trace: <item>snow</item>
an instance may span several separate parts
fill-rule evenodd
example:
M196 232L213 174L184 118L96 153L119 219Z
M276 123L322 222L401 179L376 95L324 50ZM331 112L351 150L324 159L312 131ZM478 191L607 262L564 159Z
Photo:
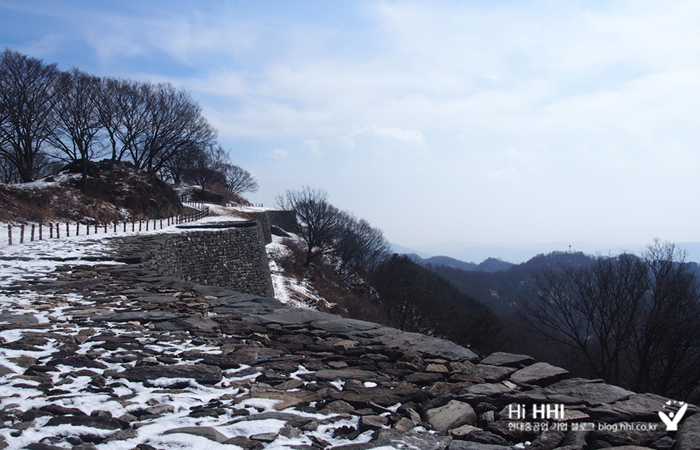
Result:
M285 239L289 239L293 241L299 241L299 237L284 238L272 235L273 242L267 245L266 249L268 256L275 298L295 308L310 309L317 310L316 304L321 304L329 308L333 305L320 295L309 281L304 279L300 280L293 277L286 276L282 267L280 261L290 255L290 250L284 243Z
M56 387L70 393L51 398L51 402L70 408L75 407L88 414L96 410L109 411L115 418L153 403L171 405L174 409L138 428L138 438L101 443L98 448L114 450L130 449L143 442L164 449L201 448L213 449L237 447L216 443L203 437L180 433L165 435L165 431L175 428L195 426L202 427L213 426L228 437L278 432L284 425L284 421L273 419L235 421L241 419L228 412L226 417L189 418L190 407L218 399L225 393L238 397L244 394L232 384L256 378L261 372L251 373L248 366L223 371L225 377L215 386L203 386L190 379L186 390L158 394L159 386L167 386L178 380L168 379L152 380L148 386L119 378L120 385L113 388L117 396L133 396L126 402L118 402L108 394L80 392L92 381L88 376L65 376L76 368L59 364L56 372L49 373ZM55 279L54 271L68 261L86 265L119 263L106 260L91 260L85 258L107 258L113 250L114 237L182 232L187 231L171 226L142 232L105 232L66 236L62 231L60 239L47 239L0 247L0 287L17 285L38 279ZM58 350L61 336L74 336L86 329L66 322L53 322L51 326L29 330L14 329L1 331L0 336L6 342L18 341L27 333L46 335L47 343L35 351L0 348L0 365L13 372L0 378L0 410L18 409L25 411L47 405L47 399L40 390L28 388L39 382L17 377L26 370L14 362L15 358L22 356L37 358L49 356ZM10 291L0 289L0 313L32 316L41 324L49 324L49 315L65 321L72 306L92 306L93 302L79 294L60 295L33 291L29 288ZM310 308L304 300L325 301L307 281L286 277L278 263L289 251L280 238L274 235L274 242L267 246L276 297L293 306ZM50 417L36 418L36 425L26 430L18 437L11 436L12 428L0 429L11 450L19 449L48 437L75 435L77 428L71 425L45 426ZM294 438L280 436L273 442L266 445L266 449L287 449L302 445L312 445L311 434L334 445L348 444L347 439L333 438L333 429L344 425L358 427L358 417L319 426L316 430ZM182 352L195 348L202 353L218 354L222 351L216 347L194 346L188 339L180 342L157 341L146 334L141 341L144 347L162 354ZM210 223L220 221L245 220L235 213L238 209L209 205L211 212L218 215L204 218L196 223ZM238 403L237 407L247 409L253 414L263 411L274 411L278 400L251 398ZM108 369L89 369L101 375L106 370L123 370L123 365L104 362L111 355L123 354L124 349L102 352L100 359ZM88 341L78 345L75 355L86 355L98 342ZM115 431L83 427L86 434L108 435ZM305 413L290 408L282 411L326 419L330 416ZM115 324L110 330L117 335L129 335L128 331ZM369 442L371 431L359 436L353 443ZM290 377L295 378L310 371L301 365ZM244 211L261 211L265 208L245 208ZM198 361L183 361L182 364L194 364ZM164 338L170 333L161 333Z

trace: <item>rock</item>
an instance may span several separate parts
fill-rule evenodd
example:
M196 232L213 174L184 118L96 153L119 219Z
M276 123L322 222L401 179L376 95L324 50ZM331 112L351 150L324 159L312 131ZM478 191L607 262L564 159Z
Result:
M484 384L479 384L472 386L468 387L464 392L465 395L478 396L499 396L506 393L514 391L513 389L502 384L496 384L486 383Z
M676 436L676 448L686 450L700 450L700 414L694 414L683 421L680 426Z
M315 373L315 378L318 380L331 381L339 379L344 380L349 379L353 379L361 381L369 381L373 382L380 381L386 381L387 377L379 373L353 368L345 368L343 369L326 369L320 370Z
M530 356L501 352L495 352L482 360L481 364L487 365L502 366L521 368L525 366L528 366L534 363L534 359Z
M179 317L171 313L159 311L134 311L132 312L115 313L111 314L91 316L90 319L94 322L98 323L103 322L130 322L134 321L145 322L154 322L171 320Z
M495 382L499 382L505 379L512 374L518 370L516 368L491 365L479 364L475 366L472 372L473 376L481 378L485 381L490 383Z
M542 433L533 441L531 445L526 448L529 450L551 450L559 446L564 440L566 436L563 432L556 430L547 430Z
M415 426L414 422L410 419L403 417L394 425L394 429L401 432L407 433L412 431L415 427Z
M119 430L123 428L117 420L111 419L106 419L98 417L84 416L58 416L52 418L47 422L46 426L68 425L111 430Z
M74 367L90 368L101 369L106 369L109 367L105 364L85 357L71 357L69 358L65 358L55 359L51 361L51 365L55 366L62 365L66 365Z
M279 434L280 435L287 438L294 439L298 438L302 435L302 431L300 429L289 426L284 426L284 427L280 429Z
M48 404L50 405L45 405L39 408L40 412L41 411L47 412L55 416L73 415L76 416L86 416L87 414L80 410L76 408L67 408L60 405L54 404Z
M368 388L358 389L354 392L349 392L345 391L340 394L340 398L358 408L368 407L373 403L385 407L391 406L399 403L403 403L412 400L415 396L420 395L421 390L414 386L406 383L390 388Z
M192 379L201 384L209 385L218 383L222 378L222 373L220 368L216 366L204 365L194 364L196 365L166 365L144 366L137 366L120 373L121 376L133 382L142 382L154 380L160 378L179 378Z
M426 367L425 372L429 372L446 374L450 372L444 364L436 364L432 363L434 364L428 364Z
M138 431L135 429L124 429L113 434L108 437L104 442L118 441L122 440L126 440L138 437Z
M160 405L154 406L144 409L144 412L150 415L155 416L160 416L165 414L174 412L174 406L167 404Z
M444 376L440 373L415 372L403 378L405 381L421 386L426 386L444 380Z
M464 437L464 440L481 443L483 444L496 445L509 446L508 442L502 437L491 432L482 430L474 430Z
M444 406L437 408L431 409L425 412L424 419L434 429L438 431L444 431L467 424L472 425L476 424L477 418L476 413L468 403L452 400Z
M509 446L496 445L486 444L475 442L457 440L453 440L449 445L448 450L512 450L513 447Z
M580 378L574 378L572 379L564 380L552 385L548 386L548 390L561 394L582 399L587 404L591 406L598 406L603 404L610 403L627 398L636 393L613 385L606 384L601 380L588 380Z
M381 416L369 415L371 416L362 416L360 420L359 427L360 433L368 430L373 430L380 429L388 424L388 418Z
M651 444L649 447L656 450L671 450L677 441L668 436L665 436Z
M231 445L235 445L244 449L245 450L259 450L263 448L263 444L258 441L254 441L244 436L236 436L227 440L222 444Z
M658 412L662 410L668 399L655 394L636 394L627 398L609 404L605 404L598 407L588 409L588 414L595 419L610 423L623 422L659 422ZM689 405L687 414L698 411L697 406Z
M449 430L449 434L458 439L463 439L471 433L475 431L481 431L481 428L476 427L471 425L462 425L462 426Z
M278 434L274 433L259 433L261 434L257 434L250 436L250 439L253 440L268 443L270 443L277 439Z
M568 375L569 372L565 369L554 366L547 363L539 362L525 368L517 371L511 375L510 379L515 383L532 384L541 386L545 386L560 380Z
M334 446L332 450L357 450L388 449L409 449L432 450L443 450L447 447L450 438L443 436L437 436L426 433L412 433L408 434L392 429L382 429L372 441L364 443L358 443L338 446Z
M13 373L14 373L14 371L2 365L0 365L0 377Z
M326 415L335 414L350 413L356 410L354 407L348 403L342 400L338 400L327 404L324 408L319 411L322 414Z
M666 432L663 426L659 426L657 430L648 430L648 422L619 422L621 423L601 424L607 428L603 430L599 429L594 430L591 434L593 440L599 440L607 442L614 446L631 445L647 446L664 436Z
M387 346L393 346L410 351L425 353L446 359L450 361L478 360L478 356L470 350L448 341L427 336L416 333L394 333L388 334L375 338L376 341Z
M180 433L193 435L200 436L215 442L222 443L230 439L224 435L213 427L182 427L166 430L168 431L163 432L164 435Z
M237 401L240 402L252 398L261 398L281 400L280 403L275 404L274 408L278 411L303 404L307 404L313 402L321 401L323 397L315 392L305 391L291 391L287 392L277 391L272 391L268 392L257 392L253 394L248 394L238 398Z

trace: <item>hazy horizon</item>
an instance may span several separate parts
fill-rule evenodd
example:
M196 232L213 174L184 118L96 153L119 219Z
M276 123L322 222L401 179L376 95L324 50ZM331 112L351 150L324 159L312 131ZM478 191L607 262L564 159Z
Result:
M589 255L614 255L624 252L640 255L650 243L645 244L605 245L583 242L566 243L562 242L538 243L494 243L486 244L452 241L453 242L433 243L419 247L408 247L400 244L392 243L392 248L399 253L415 253L424 258L436 256L448 256L466 262L470 262L478 264L489 258L497 258L515 264L519 264L525 262L539 254L545 254L557 251L562 252L582 252ZM700 242L680 242L675 245L686 251L686 261L700 263Z
M327 190L330 202L383 230L388 240L409 247L428 246L431 242L468 241L487 246L491 242L536 242L649 243L655 238L676 242L699 242L700 143L700 3L688 0L669 3L628 1L566 2L337 0L333 1L194 2L190 0L97 2L87 1L0 0L0 45L67 69L75 67L95 75L167 82L186 88L200 105L235 163L255 174L261 191L247 196L251 201L273 207L275 196L287 189L308 186Z

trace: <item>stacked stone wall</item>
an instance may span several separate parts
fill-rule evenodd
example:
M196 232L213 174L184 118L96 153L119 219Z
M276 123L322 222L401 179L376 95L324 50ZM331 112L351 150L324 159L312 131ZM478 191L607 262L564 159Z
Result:
M295 213L293 211L275 210L269 210L264 213L268 216L267 217L270 224L278 227L286 231L294 233L298 232L299 228L296 217Z
M156 238L157 243L141 256L142 267L163 274L202 284L230 288L240 292L270 297L275 297L265 248L263 231L254 221L245 226L219 229L198 229L175 235L161 235Z
M264 239L265 244L272 242L271 227L269 217L267 212L248 212L247 215L252 219L256 221L261 229Z

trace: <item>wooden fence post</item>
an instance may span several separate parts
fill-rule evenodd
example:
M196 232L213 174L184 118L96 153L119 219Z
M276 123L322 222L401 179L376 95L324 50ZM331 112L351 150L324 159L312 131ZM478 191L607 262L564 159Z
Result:
M20 228L20 243L21 245L24 241L24 225L22 224Z
M8 224L8 237L9 245L12 245L12 228L10 224Z
M32 224L31 233L31 239L32 243L34 241L35 233L35 224Z

